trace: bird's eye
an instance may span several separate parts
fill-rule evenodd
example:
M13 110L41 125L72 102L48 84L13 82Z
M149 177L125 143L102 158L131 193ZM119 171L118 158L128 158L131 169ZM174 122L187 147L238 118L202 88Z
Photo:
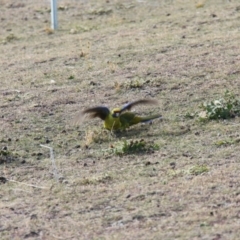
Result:
M115 118L119 117L120 113L118 112L114 112L112 116Z

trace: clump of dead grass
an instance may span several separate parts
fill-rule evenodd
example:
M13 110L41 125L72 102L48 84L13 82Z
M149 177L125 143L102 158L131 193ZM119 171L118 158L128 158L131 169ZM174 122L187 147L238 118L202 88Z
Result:
M136 78L134 79L128 80L122 83L116 82L114 83L114 87L116 91L116 92L120 92L122 90L136 89L140 89L143 88L146 82L142 79L140 78Z
M115 73L116 72L118 68L117 64L115 64L115 63L111 61L107 61L108 67L111 73Z
M202 0L200 1L198 1L195 6L197 7L195 8L203 8L205 4L206 1Z
M111 132L108 131L104 129L96 128L90 128L85 131L85 145L88 146L93 143L100 143L110 141L112 138Z
M81 57L88 58L89 57L91 50L91 46L90 42L86 42L88 43L85 45L81 44L80 53L80 57L83 58Z
M45 33L49 35L54 34L54 30L52 28L48 27L47 27L44 29Z

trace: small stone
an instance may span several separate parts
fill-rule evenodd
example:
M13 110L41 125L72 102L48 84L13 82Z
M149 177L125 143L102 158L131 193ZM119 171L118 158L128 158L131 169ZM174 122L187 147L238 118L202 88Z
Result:
M75 29L71 29L70 32L70 34L77 34L77 30Z

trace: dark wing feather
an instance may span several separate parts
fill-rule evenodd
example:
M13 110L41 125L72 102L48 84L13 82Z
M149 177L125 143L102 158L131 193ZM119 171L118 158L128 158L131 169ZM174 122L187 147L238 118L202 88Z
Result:
M76 125L81 124L83 121L85 117L85 114L89 114L90 119L91 118L95 118L98 117L102 119L103 121L107 117L110 112L108 108L107 107L103 107L99 106L100 107L95 107L86 109L82 111L75 116L71 122L71 124Z
M158 104L158 101L157 100L149 99L142 99L135 101L124 105L121 109L120 111L122 114L122 112L127 110L131 110L131 108L137 105L144 104L156 104L154 105Z
M106 107L98 106L100 107L97 107L89 108L83 111L82 112L83 116L84 114L88 114L89 113L90 114L90 118L94 118L98 117L103 120L105 120L108 115L110 114L110 110Z

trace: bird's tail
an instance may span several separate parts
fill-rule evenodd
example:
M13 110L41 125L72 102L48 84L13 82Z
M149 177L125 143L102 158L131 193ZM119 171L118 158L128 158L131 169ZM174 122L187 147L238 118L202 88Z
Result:
M142 117L140 122L144 122L142 123L150 121L157 118L162 118L162 115L160 114L155 114L157 115L153 115L146 117Z

